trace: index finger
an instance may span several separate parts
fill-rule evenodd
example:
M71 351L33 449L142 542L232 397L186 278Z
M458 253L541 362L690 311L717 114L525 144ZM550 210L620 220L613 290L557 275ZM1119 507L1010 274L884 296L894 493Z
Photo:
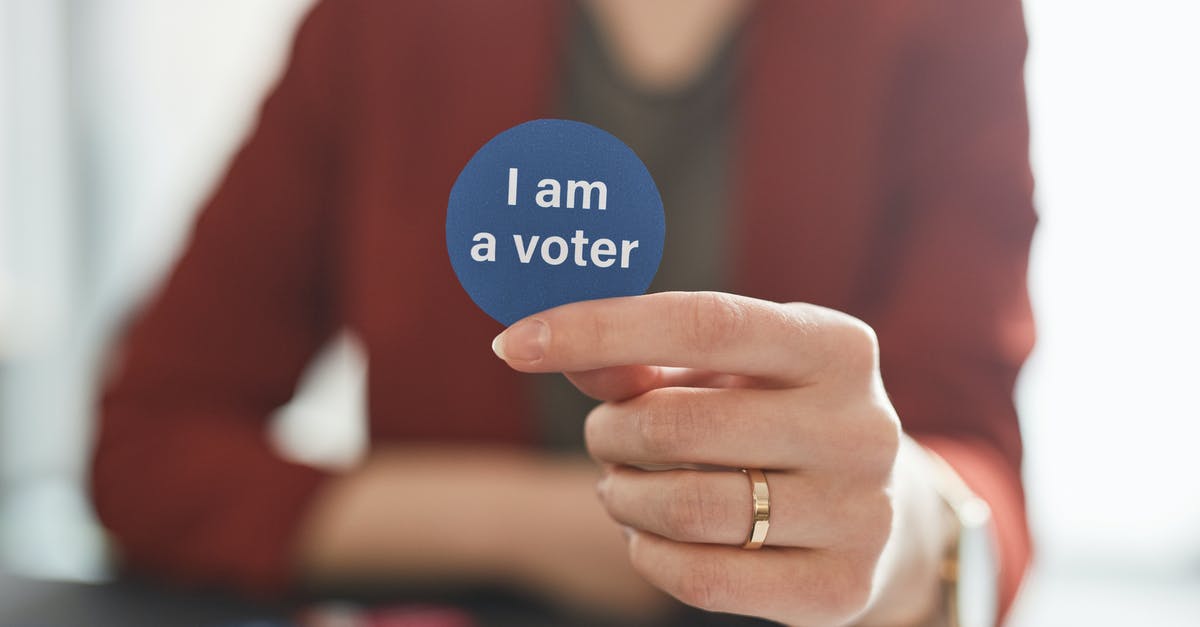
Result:
M805 382L834 359L845 333L853 330L856 320L844 314L818 306L802 304L782 305L757 299L714 292L669 292L639 296L570 303L521 320L497 337L492 349L514 369L527 372L576 372L633 364L693 368L791 382Z

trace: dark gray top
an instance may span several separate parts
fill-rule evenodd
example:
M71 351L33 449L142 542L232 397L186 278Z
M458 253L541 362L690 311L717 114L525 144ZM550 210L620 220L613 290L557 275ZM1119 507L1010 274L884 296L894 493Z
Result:
M735 75L736 31L728 37L707 67L685 87L667 92L649 91L629 82L606 49L602 35L584 8L576 8L565 66L561 110L562 117L591 124L608 131L629 145L643 160L657 184L665 206L666 234L662 262L649 291L694 290L722 290L726 284L727 171ZM532 387L545 444L552 449L569 450L582 448L582 423L595 402L582 395L561 375L537 375Z

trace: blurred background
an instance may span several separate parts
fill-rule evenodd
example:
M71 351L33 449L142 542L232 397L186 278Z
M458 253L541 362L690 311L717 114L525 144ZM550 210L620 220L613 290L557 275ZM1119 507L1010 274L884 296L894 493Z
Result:
M1035 568L1011 621L1016 625L1200 625L1200 359L1200 37L1200 5L1192 0L1025 0L1031 47L1027 72L1040 214L1030 279L1040 330L1039 345L1021 380L1019 399L1027 448L1026 481L1038 554ZM171 262L198 206L255 118L257 104L282 66L291 35L310 0L208 0L200 4L141 0L0 0L0 571L54 579L103 580L108 574L104 541L88 506L84 480L95 390L109 336ZM351 461L362 448L362 387L366 365L351 338L340 338L314 364L296 401L284 409L275 434L280 447L299 459L328 465Z

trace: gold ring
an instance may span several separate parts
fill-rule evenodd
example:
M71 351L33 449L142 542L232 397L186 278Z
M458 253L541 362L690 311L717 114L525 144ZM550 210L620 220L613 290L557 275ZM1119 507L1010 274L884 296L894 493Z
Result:
M770 507L769 489L765 474L761 469L747 468L741 470L746 474L751 483L753 525L748 539L741 547L745 549L760 549L764 544L769 529Z

